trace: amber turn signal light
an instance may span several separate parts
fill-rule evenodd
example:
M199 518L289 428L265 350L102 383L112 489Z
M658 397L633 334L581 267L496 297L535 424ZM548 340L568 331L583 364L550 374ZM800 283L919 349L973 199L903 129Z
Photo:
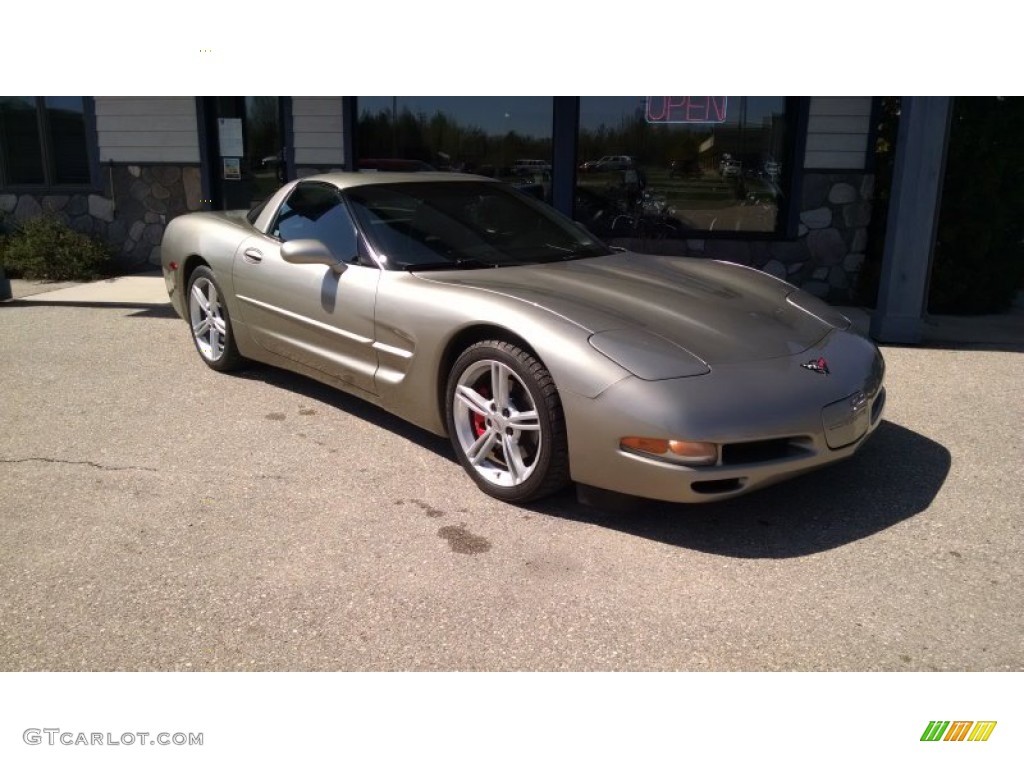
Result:
M620 440L620 448L625 450L689 464L707 465L715 463L717 459L717 447L714 443L639 437L625 437Z

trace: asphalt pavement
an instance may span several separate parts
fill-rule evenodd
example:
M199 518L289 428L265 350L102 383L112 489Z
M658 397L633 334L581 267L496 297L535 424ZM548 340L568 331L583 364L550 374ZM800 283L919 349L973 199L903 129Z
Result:
M582 506L571 492L523 509L483 496L455 461L448 444L367 404L295 375L257 365L238 375L218 375L199 362L185 324L170 310L158 276L138 276L45 291L14 283L15 298L0 307L0 670L1020 670L1024 664L1024 538L1022 534L1024 317L976 324L943 341L943 321L931 319L931 347L885 347L889 395L885 422L862 452L850 461L734 501L702 506L648 504L633 510Z

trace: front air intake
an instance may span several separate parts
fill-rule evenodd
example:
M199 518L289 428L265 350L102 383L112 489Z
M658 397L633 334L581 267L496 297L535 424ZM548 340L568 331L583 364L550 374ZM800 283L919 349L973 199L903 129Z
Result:
M703 481L698 481L691 483L691 487L694 492L701 494L711 495L728 493L738 491L743 487L743 478L731 478L726 479Z

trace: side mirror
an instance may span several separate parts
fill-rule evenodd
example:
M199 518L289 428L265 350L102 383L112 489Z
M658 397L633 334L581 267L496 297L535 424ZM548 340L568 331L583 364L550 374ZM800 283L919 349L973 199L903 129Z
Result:
M321 264L329 267L335 272L340 274L347 268L347 264L339 260L321 241L312 239L300 239L286 242L281 246L280 253L282 259L288 263L299 264Z

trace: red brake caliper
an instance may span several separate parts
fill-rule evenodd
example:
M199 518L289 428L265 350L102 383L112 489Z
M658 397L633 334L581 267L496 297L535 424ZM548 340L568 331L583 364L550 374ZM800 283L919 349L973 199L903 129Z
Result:
M480 437L487 430L485 416L479 413L473 412L472 417L472 426L475 437ZM476 391L483 397L489 400L491 397L489 387L485 385L481 385Z

